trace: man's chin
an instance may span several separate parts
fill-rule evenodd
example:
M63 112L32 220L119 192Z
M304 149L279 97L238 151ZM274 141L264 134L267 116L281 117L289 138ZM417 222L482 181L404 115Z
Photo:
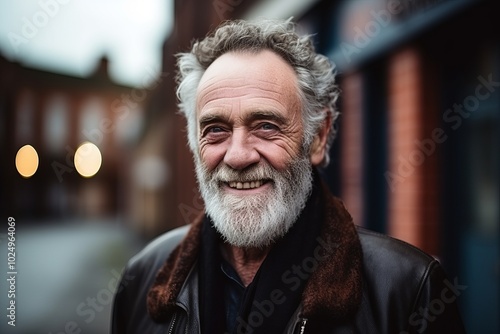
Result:
M277 236L264 235L254 236L249 237L248 233L243 241L241 238L234 239L223 235L224 241L231 246L234 247L246 249L265 248L269 247L271 245L283 235Z
M262 248L267 247L286 234L293 223L288 222L284 222L280 219L274 219L271 213L271 217L263 218L262 213L255 215L250 213L246 215L235 213L231 214L226 211L225 218L220 217L213 217L212 220L216 229L221 235L225 242L235 247L244 248Z

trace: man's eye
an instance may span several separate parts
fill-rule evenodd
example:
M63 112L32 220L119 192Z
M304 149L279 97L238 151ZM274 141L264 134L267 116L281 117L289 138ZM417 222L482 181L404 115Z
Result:
M219 133L224 131L222 127L211 127L205 132L210 133Z
M278 129L276 125L269 123L265 123L261 124L260 128L264 130L276 130Z

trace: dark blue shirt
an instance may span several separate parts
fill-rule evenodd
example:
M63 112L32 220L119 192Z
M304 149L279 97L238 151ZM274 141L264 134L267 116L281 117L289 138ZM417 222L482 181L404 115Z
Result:
M224 274L224 298L226 321L227 330L231 333L234 333L237 325L237 318L244 295L246 289L235 269L226 261L222 259L221 269Z

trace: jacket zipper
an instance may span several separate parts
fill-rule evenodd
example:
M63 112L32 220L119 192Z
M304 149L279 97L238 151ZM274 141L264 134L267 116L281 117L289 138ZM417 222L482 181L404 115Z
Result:
M304 334L305 332L305 327L308 320L307 318L302 318L301 321L300 329L299 334Z
M177 313L174 313L171 324L170 328L168 332L168 334L172 334L173 332L176 320Z

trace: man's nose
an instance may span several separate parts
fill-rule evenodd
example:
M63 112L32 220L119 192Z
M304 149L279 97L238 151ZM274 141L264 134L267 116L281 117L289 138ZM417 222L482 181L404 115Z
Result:
M236 170L241 170L253 164L258 163L260 159L260 155L248 138L248 136L243 130L239 129L234 131L231 137L229 145L224 157L224 163L230 167Z

